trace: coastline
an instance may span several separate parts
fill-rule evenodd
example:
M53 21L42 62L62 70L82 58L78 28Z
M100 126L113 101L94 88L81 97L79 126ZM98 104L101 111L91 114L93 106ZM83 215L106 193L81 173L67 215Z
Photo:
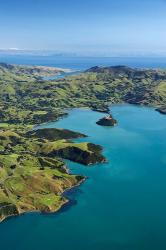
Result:
M34 110L34 117L32 111L31 115L32 115L31 121L34 121L34 125L33 129L35 130L43 125L43 126L53 119L52 120L53 123L58 120L64 118L64 115L68 115L69 114L64 114L64 110L67 110L65 107L66 106L70 108L68 110L72 110L74 108L79 109L77 108L87 109L87 108L86 104L90 110L98 112L106 112L110 111L111 106L114 105L118 105L129 104L136 105L141 107L145 106L146 107L151 107L155 108L155 106L154 102L145 102L145 100L140 99L139 92L137 97L136 99L132 98L130 100L130 96L126 96L126 100L125 98L119 99L118 98L114 100L113 105L109 99L109 101L103 98L102 102L99 95L99 100L100 100L95 102L95 98L90 101L88 106L87 99L85 103L83 98L83 102L80 101L81 97L79 95L78 101L76 97L76 101L73 105L71 102L69 106L65 103L66 99L66 95L64 99L64 103L62 106L58 106L61 112L57 113L57 116L52 116L48 113L53 111L53 107L49 105L52 103L48 103L46 102L47 98L47 96L45 96L45 94L49 94L48 99L49 100L51 93L52 93L51 88L55 89L55 97L59 95L57 94L61 92L56 92L57 86L55 81L55 85L53 82L51 83L48 82L47 85L42 89L43 97L42 95L43 100L43 104L45 101L47 105L48 105L48 109L44 114L47 119L43 119L43 121L45 120L48 122L41 123L39 118L41 115L41 119L42 121L42 116L44 111L40 111L40 106L37 101L36 107L33 108L37 108L36 114ZM85 165L89 165L98 162L104 163L105 161L106 160L101 160L100 156L98 159L97 155L99 151L96 149L93 150L97 152L97 153L93 155L91 154L90 156L90 153L94 151L92 150L91 152L89 147L85 148L79 148L78 146L77 151L74 147L72 148L73 145L69 145L70 149L71 150L69 150L65 148L59 148L56 144L53 152L49 151L49 147L53 145L48 143L46 146L46 150L48 149L48 152L50 155L46 154L41 156L50 156L55 157L59 155L61 156L61 158L72 160L81 163L87 162L86 163ZM10 206L11 211L10 212L7 208L7 213L13 212L19 214L19 209L23 210L22 207L17 207L16 204L19 204L19 200L18 203L11 202L11 207ZM122 70L126 71L134 71L134 69L129 69L125 67L117 67L119 66L110 68L110 71L114 73L118 73L115 71L118 70L118 72ZM25 117L23 116L22 120L23 120L25 128L26 129L28 124L26 120L25 119L27 118L26 111L25 112ZM9 149L7 145L7 149L2 150L3 153L11 154L11 147L10 145ZM49 204L45 205L45 209L49 210L51 206L55 208L55 204L50 205ZM35 206L34 204L29 201L28 201L31 206L30 207L26 206L25 207L28 211L28 208L34 208ZM33 152L37 158L36 152L39 153L39 152L36 147L36 151L30 151L29 150L30 154ZM34 87L34 83L33 81L31 82L32 86L31 85L32 89L36 89L36 84ZM91 78L88 78L87 85L91 82ZM35 97L40 97L40 93L37 92ZM20 150L17 151L17 148L16 151L12 151L19 154L20 154ZM3 215L3 210L5 206L2 205L2 217L5 213ZM22 98L22 92L19 97L20 99L19 98L20 102ZM42 207L42 205L37 207L41 208L40 212L42 210L44 205ZM63 88L61 89L60 87L60 91L62 91L62 96L63 98ZM84 150L85 155L80 157L80 154L81 156ZM64 79L64 86L62 87L66 87L66 83ZM20 124L18 122L18 127L21 131L21 127L19 128ZM99 72L104 69L102 69L98 68ZM62 84L60 80L57 84ZM54 109L55 113L57 112L57 109ZM57 211L61 205L59 205L59 207L55 210ZM36 123L38 117L38 120L39 124ZM47 151L44 151L43 150L43 154L47 152ZM92 72L92 77L94 76L93 73L93 69ZM43 141L40 141L42 147L42 145ZM21 152L26 153L26 150ZM21 196L25 194L24 193L20 194ZM43 68L47 70L50 68ZM74 97L76 95L75 91L74 93ZM54 117L58 117L57 118L56 121ZM9 108L10 106L11 105L9 101ZM12 130L13 129L14 131L14 127L10 129ZM5 66L9 68L9 65ZM15 84L17 88L17 83L15 83ZM24 149L27 149L26 145ZM53 96L52 99L50 100L54 100ZM25 132L23 128L23 133ZM16 142L16 144L19 143L20 142ZM53 198L52 200L54 202L55 202ZM57 203L57 205L59 201L58 199ZM12 204L13 206L15 205L13 209ZM97 93L99 92L95 92L95 94ZM7 202L6 206L8 206ZM73 83L72 81L70 84ZM24 112L24 108L23 111L21 112ZM16 132L18 132L17 129ZM79 182L78 185L80 185ZM86 75L85 78L86 80ZM49 114L48 116L46 115ZM35 117L34 119L32 118ZM3 130L2 133L4 132ZM66 156L67 153L67 158ZM13 124L14 125L14 121Z
M0 224L5 222L9 219L13 219L12 218L21 216L31 213L39 214L44 215L54 214L58 212L60 212L61 209L64 209L62 208L70 202L70 201L65 195L66 192L70 191L75 188L79 187L80 185L84 183L84 182L87 178L88 177L83 177L83 179L81 180L76 184L69 188L67 188L62 192L61 196L66 199L64 201L61 205L58 206L56 210L47 212L48 211L43 211L37 210L27 211L26 213L26 211L19 214L13 215L15 214L6 217L1 220L0 219Z

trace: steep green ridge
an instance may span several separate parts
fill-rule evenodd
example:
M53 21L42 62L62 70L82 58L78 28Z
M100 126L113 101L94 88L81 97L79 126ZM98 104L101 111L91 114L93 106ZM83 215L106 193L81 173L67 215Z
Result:
M29 138L38 138L47 139L51 141L64 139L70 139L79 138L77 137L82 138L86 137L85 135L77 132L72 131L65 129L57 129L53 128L47 129L48 128L44 128L42 129L32 130L27 132L26 135Z
M62 196L63 191L76 185L83 181L84 177L69 174L62 159L67 159L87 165L98 162L104 162L105 158L101 154L101 147L90 143L74 143L70 140L79 137L84 137L84 135L67 130L52 129L32 130L34 125L58 119L66 114L65 108L86 107L103 112L109 112L108 105L114 103L121 103L125 102L134 104L155 106L160 112L165 113L166 107L166 70L156 69L132 69L124 66L108 67L94 67L79 75L67 77L63 79L48 81L42 79L42 75L51 75L62 71L50 68L17 66L4 64L0 64L0 221L11 215L15 215L30 211L36 211L53 212L60 208L67 200Z
M43 79L40 77L45 76L53 76L57 74L66 72L70 72L70 70L68 69L64 69L52 67L40 66L31 66L17 65L13 65L4 63L0 63L0 80L5 81L3 80L11 81L15 80L16 81L26 81L38 79Z
M49 129L44 129L43 135L40 130L26 132L25 130L21 129L21 133L17 132L14 132L11 125L10 130L4 128L0 130L0 222L9 216L16 215L30 211L55 212L68 200L61 195L65 190L81 183L86 178L76 175L71 175L68 171L62 159L63 158L78 162L87 165L98 162L104 162L105 158L101 154L101 147L90 143L74 143L70 140L63 139L65 138L70 139L74 138L85 137L84 135L69 130Z

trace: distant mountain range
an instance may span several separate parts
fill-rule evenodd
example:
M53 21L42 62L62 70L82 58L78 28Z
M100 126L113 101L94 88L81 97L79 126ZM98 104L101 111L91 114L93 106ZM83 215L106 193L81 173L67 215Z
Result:
M146 53L142 51L129 52L113 51L102 52L98 51L81 51L81 50L76 52L72 51L60 51L56 50L38 49L33 49L35 50L27 49L11 48L7 49L1 48L0 51L0 55L21 55L48 56L67 56L80 57L78 56L85 57L146 57L166 57L166 51L150 52Z
M3 55L32 55L49 56L77 56L77 54L75 53L69 53L65 52L63 53L51 50L33 50L21 49L15 48L12 48L8 49L0 49L0 54Z

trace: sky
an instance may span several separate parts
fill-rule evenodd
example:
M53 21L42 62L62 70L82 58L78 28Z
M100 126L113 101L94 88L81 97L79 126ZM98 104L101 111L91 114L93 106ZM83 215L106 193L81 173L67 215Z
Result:
M30 50L52 50L58 52L65 52L83 54L110 55L162 55L166 54L166 0L0 0L0 48L5 49L14 48Z

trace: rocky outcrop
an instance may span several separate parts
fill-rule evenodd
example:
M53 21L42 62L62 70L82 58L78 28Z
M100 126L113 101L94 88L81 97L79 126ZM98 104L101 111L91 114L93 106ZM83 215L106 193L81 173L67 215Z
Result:
M102 113L109 113L109 111L110 111L108 106L105 104L101 104L103 105L92 105L91 108L93 111L101 112Z
M156 111L160 112L162 114L166 114L166 107L159 107L161 108L157 108Z
M5 202L1 202L3 203L0 203L0 222L4 220L6 218L12 216L19 215L19 212L16 206L16 205L9 203Z
M95 123L102 126L114 126L118 123L117 122L112 116L113 115L110 115L106 116L100 119L100 120Z

